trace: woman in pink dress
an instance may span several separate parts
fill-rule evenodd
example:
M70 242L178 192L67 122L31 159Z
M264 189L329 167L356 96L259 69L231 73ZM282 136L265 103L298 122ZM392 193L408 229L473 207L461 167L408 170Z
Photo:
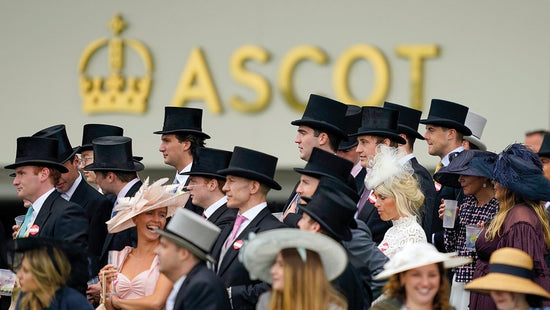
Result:
M115 208L116 214L112 219L107 222L109 233L115 233L136 226L137 232L137 248L127 246L118 253L118 266L106 265L99 273L106 272L107 292L111 290L113 276L117 274L114 284L117 295L110 296L105 303L106 309L163 309L169 294L172 288L172 284L164 275L160 274L158 264L158 256L154 254L154 249L159 245L159 235L153 229L164 229L167 218L173 215L177 207L185 205L188 194L174 194L175 185L161 186L167 181L166 177L150 185L147 179L136 195L119 202Z

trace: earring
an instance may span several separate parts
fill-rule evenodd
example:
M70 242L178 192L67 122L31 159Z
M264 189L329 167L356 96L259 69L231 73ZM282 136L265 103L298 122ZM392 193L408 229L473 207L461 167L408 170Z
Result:
M485 181L482 186L484 188L488 187L487 186L487 184Z

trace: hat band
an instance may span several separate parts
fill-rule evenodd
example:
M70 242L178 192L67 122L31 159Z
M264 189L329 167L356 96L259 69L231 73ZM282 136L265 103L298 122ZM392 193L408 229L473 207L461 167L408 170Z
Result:
M490 264L489 269L489 273L500 273L507 274L520 277L522 278L531 279L531 281L534 277L533 271L532 270L520 267L513 266L502 264Z

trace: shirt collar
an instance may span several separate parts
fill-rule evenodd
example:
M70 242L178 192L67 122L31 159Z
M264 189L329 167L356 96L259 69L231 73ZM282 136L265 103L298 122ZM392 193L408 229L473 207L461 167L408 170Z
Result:
M69 201L79 185L82 180L82 176L79 171L79 175L77 178L73 183L69 190L64 193L61 193L63 197Z
M191 170L192 166L192 162L189 164L180 171L178 173L176 170L176 174L175 177L178 181L179 184L185 184L189 176L187 175L180 175L183 173L188 172Z
M169 310L174 308L177 295L183 283L186 278L186 275L184 275L178 279L173 285L172 291L170 293L167 299L166 304L166 310Z
M267 208L267 203L265 202L263 202L253 207L242 214L241 215L247 218L248 221L252 221L266 206Z
M223 196L223 197L205 209L203 213L206 218L208 218L218 209L224 204L227 202L227 196Z
M32 217L34 220L38 214L45 201L49 196L55 189L56 188L53 188L51 189L42 195L32 203L33 211Z
M458 153L463 151L465 149L461 146L459 146L447 154L441 159L441 163L445 166L448 166L450 162L449 157L450 154L454 153Z
M350 172L353 177L356 177L362 169L361 163L360 159L353 167L351 171L352 172Z
M411 153L406 155L401 158L400 157L399 163L403 165L404 164L410 160L416 157L415 156L413 153Z
M136 184L139 180L138 178L134 178L134 179L127 183L120 191L117 196L117 202L119 198L125 197L128 192L132 186Z

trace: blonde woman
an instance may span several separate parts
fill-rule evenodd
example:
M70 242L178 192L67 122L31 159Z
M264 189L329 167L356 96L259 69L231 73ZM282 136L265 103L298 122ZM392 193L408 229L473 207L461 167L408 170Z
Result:
M522 144L512 144L499 154L493 173L493 179L495 186L495 196L499 202L500 208L491 222L480 234L476 242L476 250L478 254L478 259L474 272L473 279L488 275L490 266L489 261L490 255L498 249L505 247L514 247L526 252L533 260L534 282L545 289L550 291L550 278L548 269L544 259L550 245L550 232L547 215L541 201L550 199L550 182L544 178L539 156ZM470 310L488 310L497 308L490 296L472 292L470 298Z
M71 266L65 254L56 246L56 242L52 240L39 238L25 238L16 240L18 251L24 251L23 258L19 269L17 275L21 289L15 308L17 310L60 309L93 309L91 305L81 293L72 288L65 286L70 273Z
M314 310L324 309L331 310L340 310L347 309L347 303L344 297L333 288L329 281L340 275L344 270L347 264L347 255L343 247L331 238L321 234L289 228L287 229L278 229L260 233L241 249L240 258L245 266L249 271L250 275L271 284L272 290L261 295L256 307L257 310L309 309Z
M166 224L166 219L174 214L177 207L184 206L188 198L188 194L173 194L177 185L161 186L169 179L163 178L150 185L148 178L134 197L124 199L115 207L116 215L107 223L109 232L114 233L136 226L137 232L137 248L126 247L118 253L118 266L107 265L99 273L105 272L107 276L107 291L110 291L113 278L117 275L115 290L118 294L110 297L105 303L106 309L163 309L173 284L164 275L160 274L158 256L153 252L159 244L159 235L154 229L163 230Z
M425 233L418 222L417 213L424 200L424 196L419 188L418 182L413 176L413 170L409 162L403 163L399 162L401 157L397 148L390 147L380 144L377 148L377 154L374 159L374 164L372 169L367 176L365 182L367 188L372 188L376 200L374 204L382 221L392 221L393 226L387 230L382 241L378 247L386 256L390 258L405 245L410 243L427 242Z

